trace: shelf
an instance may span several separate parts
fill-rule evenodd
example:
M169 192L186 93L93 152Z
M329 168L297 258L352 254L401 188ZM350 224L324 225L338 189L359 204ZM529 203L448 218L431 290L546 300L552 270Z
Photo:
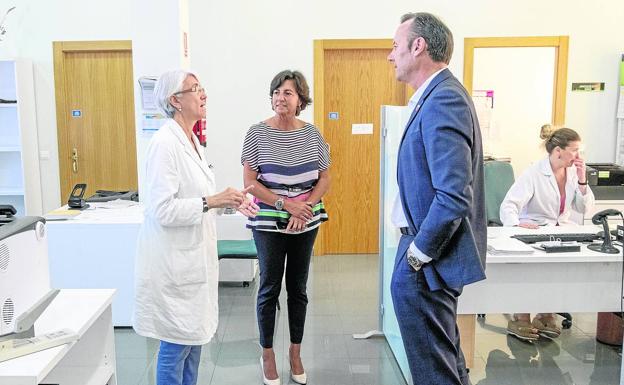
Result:
M0 196L19 196L24 195L24 189L22 188L4 188L0 187Z
M21 152L21 150L20 146L0 146L0 152Z

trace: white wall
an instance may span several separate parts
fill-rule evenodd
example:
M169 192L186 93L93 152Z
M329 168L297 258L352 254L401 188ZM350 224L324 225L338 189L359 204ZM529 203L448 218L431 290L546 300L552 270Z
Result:
M450 67L458 78L462 79L463 63L463 41L464 37L503 36L570 35L566 117L566 124L580 132L586 145L586 158L593 162L614 162L616 88L620 53L624 53L621 24L624 19L624 1L618 0L588 3L580 0L534 0L503 2L491 0L474 0L467 2L447 0L424 0L417 2L402 0L387 2L364 0L321 0L305 2L262 1L244 0L228 2L219 1L190 0L192 65L198 69L208 93L208 153L214 160L217 177L220 186L241 184L240 150L245 132L251 124L271 115L268 99L268 83L278 71L286 68L301 69L313 86L313 40L331 38L392 38L400 16L407 11L428 11L439 15L454 32L455 50ZM598 81L607 83L603 93L569 93L571 81ZM312 109L301 114L304 119L312 121Z
M77 0L0 0L0 13L14 5L18 7L9 17L10 30L6 41L0 43L0 58L24 57L33 60L40 151L48 151L51 158L40 160L45 212L60 204L52 48L51 42L57 40L98 40L133 39L135 76L157 75L168 69L186 65L180 57L181 29L186 27L181 10L189 7L190 66L197 71L208 92L208 156L214 165L220 187L242 185L239 158L243 136L250 125L271 115L268 97L268 85L274 74L285 68L301 69L313 85L313 40L328 38L392 38L400 15L407 11L427 10L441 16L454 32L456 44L451 69L460 79L463 65L463 37L487 36L570 35L568 84L573 81L605 81L607 90L601 93L568 93L566 123L581 133L587 145L587 158L592 161L614 161L616 91L619 55L624 52L624 40L619 32L624 15L624 2L617 0L589 3L578 0L527 1L501 2L491 0L455 1L449 0L395 1L388 4L366 0L290 2L242 0L228 2L209 0L159 1L137 0L82 1ZM138 132L137 140L140 165L149 136ZM311 108L302 113L302 118L311 122L313 114ZM140 100L135 92L137 123L140 115Z
M0 47L0 58L21 57L31 59L33 63L39 146L40 152L49 152L49 159L40 159L44 212L59 206L61 199L60 195L57 141L52 41L71 40L111 40L130 39L132 28L131 17L132 11L130 3L122 0L113 0L106 2L100 2L73 0L55 1L33 0L0 0L0 13L13 5L18 6L9 16L14 28L7 32L7 41ZM4 52L4 44L11 48Z
M180 9L187 7L186 0L158 2L156 7L151 0L125 0L94 1L66 0L48 1L44 0L0 0L0 14L13 5L18 6L8 17L6 41L0 42L0 58L26 57L33 61L37 114L39 151L49 153L49 159L40 159L44 212L50 211L66 201L67 197L60 197L57 134L52 41L107 40L133 40L133 63L135 75L135 111L137 115L137 128L141 112L137 78L142 75L158 75L166 70L182 66L180 29L183 23L188 23L186 13L182 17ZM138 160L141 165L149 137L137 129Z

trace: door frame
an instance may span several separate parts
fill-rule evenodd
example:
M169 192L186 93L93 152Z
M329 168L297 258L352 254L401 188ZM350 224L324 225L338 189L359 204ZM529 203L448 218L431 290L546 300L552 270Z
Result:
M566 90L568 59L568 54L569 36L536 36L532 37L490 37L464 38L464 60L463 83L469 94L472 94L474 59L474 48L496 48L519 47L555 47L555 60L552 109L552 123L555 125L565 125Z
M67 113L62 107L66 105L67 96L66 91L63 86L63 77L65 72L64 59L64 54L70 52L129 52L132 54L132 40L107 40L105 41L53 41L53 58L56 113L57 133L57 144L59 152L58 156L59 176L59 191L62 191L61 160L60 148L61 146L61 133L67 135L67 129L61 130L62 127L67 128L69 121ZM65 198L61 196L61 204ZM135 156L137 156L135 147Z
M324 106L325 52L333 50L366 49L392 49L393 39L322 39L320 40L314 40L314 70L313 75L314 79L313 86L313 96L314 124L319 130L324 137L324 130L323 123L326 112ZM324 239L325 235L323 226L321 226L314 249L314 255L321 255L325 254ZM406 86L406 101L409 92Z

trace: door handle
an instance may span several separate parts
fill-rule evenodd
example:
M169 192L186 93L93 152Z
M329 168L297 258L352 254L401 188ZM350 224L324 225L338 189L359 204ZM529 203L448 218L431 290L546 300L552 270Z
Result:
M72 157L71 155L72 163L72 169L73 173L78 173L78 161L79 157L78 156L78 152L76 148L73 148L72 151Z

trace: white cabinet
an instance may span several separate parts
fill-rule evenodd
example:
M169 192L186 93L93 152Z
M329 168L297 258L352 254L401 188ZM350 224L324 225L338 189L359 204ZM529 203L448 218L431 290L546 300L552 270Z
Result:
M42 205L40 173L38 154L38 144L32 63L27 60L0 60L0 67L0 204L9 204L14 206L20 216L27 215L42 215Z

